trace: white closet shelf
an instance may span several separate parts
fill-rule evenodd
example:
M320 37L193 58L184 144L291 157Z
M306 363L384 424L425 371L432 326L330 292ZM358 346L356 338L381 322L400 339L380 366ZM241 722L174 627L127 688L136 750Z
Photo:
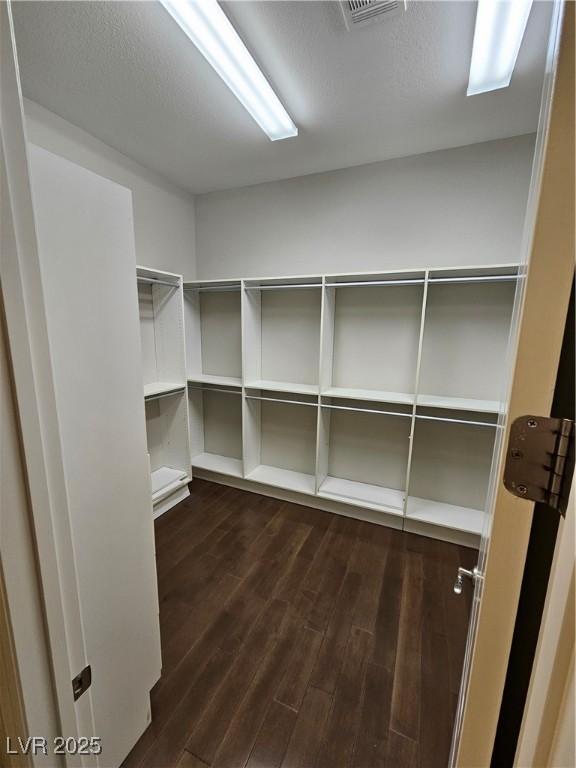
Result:
M243 465L242 460L218 454L205 452L197 455L192 458L192 464L193 468L203 469L236 477L243 477Z
M177 382L154 382L149 384L144 385L144 397L147 398L168 393L181 391L185 389L185 385Z
M345 503L360 506L401 516L403 515L404 497L404 492L375 485L329 476L322 482L317 495Z
M202 374L192 375L188 374L188 382L195 383L209 384L227 386L242 387L242 381L241 377L236 377L207 374Z
M292 393L318 395L319 391L319 386L315 385L299 383L275 381L276 380L254 380L245 382L245 388L284 392L288 392Z
M406 519L415 520L453 529L481 535L483 531L485 515L485 511L409 496L407 504L407 512Z
M397 392L382 391L380 390L331 386L321 391L322 396L336 397L346 399L361 400L412 405L415 398L413 394Z
M246 479L256 482L285 489L313 495L315 494L315 476L308 474L279 468L267 465L260 465L246 476Z
M446 396L430 395L419 394L417 398L417 405L422 406L474 412L495 413L499 413L501 409L502 405L498 400L487 400Z
M189 482L189 477L186 472L169 467L164 466L151 472L152 498L154 503L164 498L171 493L185 485Z

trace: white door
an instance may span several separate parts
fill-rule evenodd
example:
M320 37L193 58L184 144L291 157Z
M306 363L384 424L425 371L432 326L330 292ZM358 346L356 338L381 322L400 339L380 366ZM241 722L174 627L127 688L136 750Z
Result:
M503 486L504 459L510 424L518 416L530 414L549 416L574 272L574 5L556 0L553 15L539 129L524 239L525 268L516 299L510 345L511 351L507 418L502 414L495 449L487 506L488 512L477 564L479 576L473 583L474 596L450 762L451 766L489 765L498 719L532 519L533 504L511 495Z
M0 262L9 338L35 526L62 733L66 736L100 737L103 754L86 759L106 768L118 767L149 723L149 691L160 675L160 645L149 468L147 459L131 198L130 191L38 147L26 147L9 5L0 4L1 42L1 129L8 201L11 228ZM71 680L87 666L91 666L92 684L75 702ZM70 757L70 764L87 762L82 756Z

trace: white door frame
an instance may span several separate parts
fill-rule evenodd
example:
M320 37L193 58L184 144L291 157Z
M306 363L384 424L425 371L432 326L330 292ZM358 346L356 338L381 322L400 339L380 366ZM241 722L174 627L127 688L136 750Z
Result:
M3 167L2 244L0 255L1 286L4 302L8 338L35 534L37 555L41 573L45 616L61 734L75 737L92 731L89 698L82 697L75 706L70 680L85 666L84 642L78 596L75 561L70 530L66 489L46 321L45 310L29 176L23 106L17 63L10 0L0 3L0 129ZM82 757L66 757L67 765L83 765Z
M533 503L512 496L503 486L504 456L510 425L517 417L528 414L549 415L553 398L574 269L574 3L557 4L553 26L539 142L543 164L532 197L533 212L528 211L527 247L530 253L520 325L505 437L501 447L495 485L496 499L476 632L470 631L467 651L468 675L464 674L455 737L455 765L465 767L490 765L512 640L533 514ZM534 158L537 170L540 157Z
M550 758L564 718L568 729L572 728L572 763L564 762L566 766L574 763L574 721L569 722L569 705L565 707L570 692L574 687L574 599L575 559L574 544L576 533L575 487L574 482L566 516L560 523L536 653L514 765L520 768L533 765L540 766L554 764Z

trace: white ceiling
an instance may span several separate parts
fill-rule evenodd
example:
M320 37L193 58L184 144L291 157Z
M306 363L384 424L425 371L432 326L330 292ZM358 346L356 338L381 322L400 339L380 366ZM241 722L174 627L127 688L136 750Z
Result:
M510 88L469 98L465 96L473 37L476 4L467 0L438 2L409 0L407 13L382 23L347 32L338 5L330 1L227 2L225 9L301 131L297 138L271 143L158 2L15 2L16 33L24 95L193 193L235 187L532 132L536 130L551 3L535 2Z

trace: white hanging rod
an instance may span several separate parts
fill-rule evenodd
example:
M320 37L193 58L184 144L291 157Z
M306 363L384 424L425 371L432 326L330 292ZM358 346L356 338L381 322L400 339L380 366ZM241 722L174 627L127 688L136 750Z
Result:
M144 396L145 401L149 401L163 398L173 396L173 395L182 393L185 389L185 387L179 387L166 392L155 393Z
M187 291L212 292L240 291L240 285L238 284L236 285L210 286L185 286L183 290Z
M201 391L211 391L221 393L240 395L242 394L241 386L235 390L220 388L208 385L198 385L189 383L188 385L190 389L193 389Z
M425 420L440 421L450 423L456 423L466 425L480 426L484 426L494 428L498 427L498 424L495 422L486 422L469 420L461 419L456 419L445 417L421 415L422 414L416 414L416 418Z
M292 404L297 405L311 406L317 408L319 403L315 402L296 401L290 400L277 398L267 397L252 395L245 395L246 399L275 402L278 403Z
M326 287L336 288L341 287L362 287L417 285L425 283L425 278L415 278L413 279L358 281L334 282L326 282ZM519 279L519 275L485 275L487 276L433 277L428 278L430 283L463 283L484 282L515 281ZM280 290L321 288L323 283L309 283L297 284L287 284L253 285L245 285L246 290ZM184 291L240 291L240 284L235 285L201 286L184 286ZM150 280L146 278L139 278L139 281L170 285L176 287L174 284L157 280Z
M327 282L325 287L347 287L394 286L422 284L426 281L423 277L416 279L386 280L362 281L336 282Z
M273 290L294 289L298 289L321 288L323 283L306 283L304 284L284 284L264 285L260 286L256 285L247 285L244 287L248 290Z
M412 418L412 413L387 411L349 406L331 405L333 404L320 403L320 407L325 408L357 412L370 413L382 415Z
M433 277L429 278L429 283L464 283L485 282L516 281L519 279L519 275L491 275L489 276L474 276L448 277L444 278L440 277Z
M180 284L176 283L158 279L141 276L137 276L137 282L150 285L162 285L167 286L173 288L178 288Z

